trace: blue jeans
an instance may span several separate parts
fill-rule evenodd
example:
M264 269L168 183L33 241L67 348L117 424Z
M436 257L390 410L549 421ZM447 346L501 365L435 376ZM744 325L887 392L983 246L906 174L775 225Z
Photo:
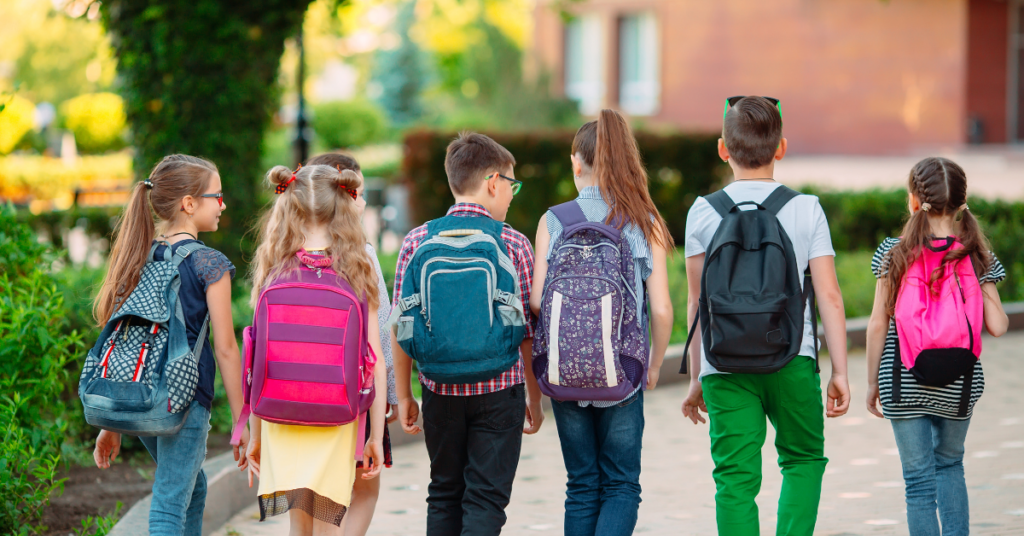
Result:
M149 519L149 536L201 536L203 515L207 490L206 477L201 468L205 459L207 438L210 427L210 411L194 401L183 426L177 434L171 436L139 437L157 464L153 487Z
M610 408L580 407L576 401L552 401L553 408L564 461L568 475L565 509L564 532L565 536L627 536L633 534L637 520L641 489L640 483L642 434L644 429L643 391L627 400Z
M906 488L907 516L910 536L940 536L939 522L936 515L936 509L941 520L942 536L965 536L969 534L969 506L963 466L964 444L970 420L956 420L933 416L912 418L891 420L901 460Z

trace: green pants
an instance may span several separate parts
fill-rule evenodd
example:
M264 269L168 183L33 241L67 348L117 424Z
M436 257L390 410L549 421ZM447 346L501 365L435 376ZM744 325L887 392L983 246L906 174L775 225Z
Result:
M798 356L780 371L770 374L717 374L706 376L701 383L710 420L711 453L715 466L713 474L716 484L716 512L719 536L760 536L758 510L755 500L761 486L761 450L766 437L766 417L775 426L778 462L784 477L778 507L777 536L812 536L815 525L824 471L827 461L824 455L824 410L819 378L812 359Z

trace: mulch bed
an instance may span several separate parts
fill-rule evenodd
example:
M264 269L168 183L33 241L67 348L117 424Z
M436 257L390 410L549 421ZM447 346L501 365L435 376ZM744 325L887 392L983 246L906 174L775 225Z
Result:
M113 514L118 501L123 504L120 514L124 515L134 504L150 493L156 465L145 451L135 453L129 462L120 457L109 469L102 470L94 466L72 466L58 477L67 478L63 494L51 499L49 506L45 509L42 524L48 527L48 531L42 534L49 536L66 536L82 529L82 519ZM211 434L208 443L208 459L227 450L228 435Z

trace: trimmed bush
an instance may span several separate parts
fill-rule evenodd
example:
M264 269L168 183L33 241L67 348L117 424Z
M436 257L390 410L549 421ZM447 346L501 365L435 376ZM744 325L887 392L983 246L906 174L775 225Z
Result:
M123 99L118 95L111 93L83 94L66 101L60 107L63 125L74 134L77 147L82 153L100 153L125 147L126 116Z
M61 200L56 208L68 208L75 188L102 189L111 189L130 186L132 177L132 159L129 153L117 153L100 156L87 156L79 158L74 166L67 166L61 159L34 155L12 155L0 158L0 198L12 200L21 204L34 200L41 201Z
M0 155L5 155L13 151L21 140L34 127L34 119L35 107L30 101L17 95L7 96L0 95L0 103L3 107L0 111Z
M314 106L313 127L322 144L332 149L360 146L381 140L387 131L387 121L384 113L378 105L365 100L354 100L352 101L328 101Z
M718 134L658 135L639 131L637 138L641 153L650 175L649 187L652 197L668 224L671 233L680 244L684 236L686 213L696 197L717 189L726 169L716 154ZM574 130L520 134L489 134L517 158L516 177L524 182L523 189L511 204L506 222L533 239L539 219L549 207L573 199L576 195L569 158ZM456 133L421 130L406 135L403 171L410 189L411 220L416 224L442 216L453 202L444 168L446 146L456 137Z

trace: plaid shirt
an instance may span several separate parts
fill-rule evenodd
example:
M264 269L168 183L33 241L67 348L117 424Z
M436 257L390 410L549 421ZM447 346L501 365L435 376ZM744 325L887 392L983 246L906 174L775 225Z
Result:
M533 338L533 320L529 305L534 259L532 244L526 236L506 225L501 234L512 262L517 272L526 321L526 338ZM493 379L472 384L438 384L424 377L421 372L419 379L427 389L436 394L454 396L470 396L491 393L524 383L524 364L521 358L508 370ZM394 307L397 307L402 294L402 280L408 264L419 245L427 235L427 225L425 224L410 231L405 238L398 259L393 293ZM482 205L469 203L457 203L448 210L447 215L461 217L492 217Z

